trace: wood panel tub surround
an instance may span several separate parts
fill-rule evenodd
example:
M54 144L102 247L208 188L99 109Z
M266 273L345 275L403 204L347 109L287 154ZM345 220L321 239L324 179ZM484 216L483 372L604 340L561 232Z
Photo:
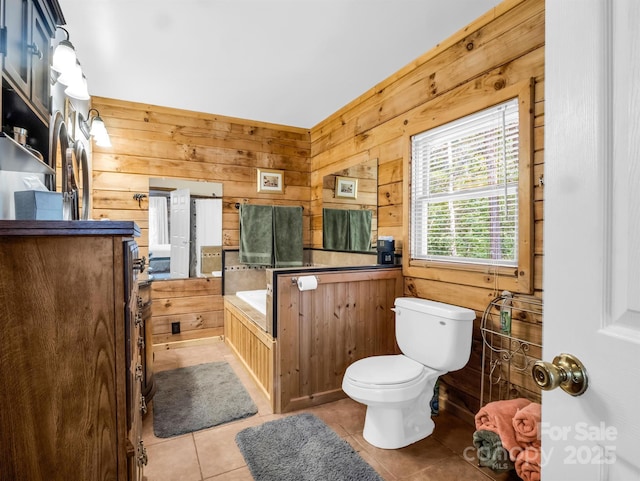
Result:
M327 272L306 272L302 274L277 274L277 332L275 378L275 412L287 412L329 402L346 397L341 388L344 372L351 363L368 356L397 353L393 307L395 299L403 294L403 281L401 268L373 269ZM317 275L318 289L300 292L290 278L298 275Z
M227 296L224 301L224 338L225 342L237 356L264 394L271 403L274 410L274 389L275 341L269 334L259 327L257 323L250 319L251 315L263 316L254 309L244 310L228 299L236 296Z

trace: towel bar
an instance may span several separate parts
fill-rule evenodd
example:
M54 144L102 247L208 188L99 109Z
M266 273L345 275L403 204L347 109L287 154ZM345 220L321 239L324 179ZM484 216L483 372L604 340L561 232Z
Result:
M241 204L238 202L235 203L235 208L238 209L239 209ZM304 211L304 207L303 206L299 206L303 209Z

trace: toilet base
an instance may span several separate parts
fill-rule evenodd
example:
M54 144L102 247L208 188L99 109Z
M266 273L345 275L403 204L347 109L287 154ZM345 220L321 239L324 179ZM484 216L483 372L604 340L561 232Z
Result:
M397 449L407 446L427 437L433 432L435 424L431 417L429 402L430 398L428 393L424 393L411 403L406 405L367 405L363 436L366 441L376 447L386 449Z

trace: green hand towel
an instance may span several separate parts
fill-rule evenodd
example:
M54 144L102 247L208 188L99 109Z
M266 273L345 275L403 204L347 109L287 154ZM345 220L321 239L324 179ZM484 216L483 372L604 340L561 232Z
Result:
M349 211L340 209L323 209L323 248L335 250L349 250Z
M373 211L362 209L360 210L349 210L349 250L354 251L371 251L371 234L372 212Z
M295 267L303 265L303 244L302 221L302 207L291 207L275 206L273 209L273 249L274 253L275 267Z
M510 459L508 451L503 447L502 442L498 434L492 431L486 430L478 430L473 433L473 445L477 448L478 462L480 466L488 467L495 471L507 471L514 468L514 464Z
M273 265L273 206L249 205L242 204L239 211L240 223L240 248L239 255L241 263L257 265L265 265L269 266Z

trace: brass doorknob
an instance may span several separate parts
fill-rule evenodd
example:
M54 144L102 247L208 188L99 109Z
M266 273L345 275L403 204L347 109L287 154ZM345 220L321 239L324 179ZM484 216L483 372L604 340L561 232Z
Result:
M588 386L588 379L586 370L580 361L573 355L564 353L555 357L552 363L542 361L538 361L533 365L532 372L533 379L540 388L544 390L551 390L560 387L566 392L574 396L578 396L584 393Z

